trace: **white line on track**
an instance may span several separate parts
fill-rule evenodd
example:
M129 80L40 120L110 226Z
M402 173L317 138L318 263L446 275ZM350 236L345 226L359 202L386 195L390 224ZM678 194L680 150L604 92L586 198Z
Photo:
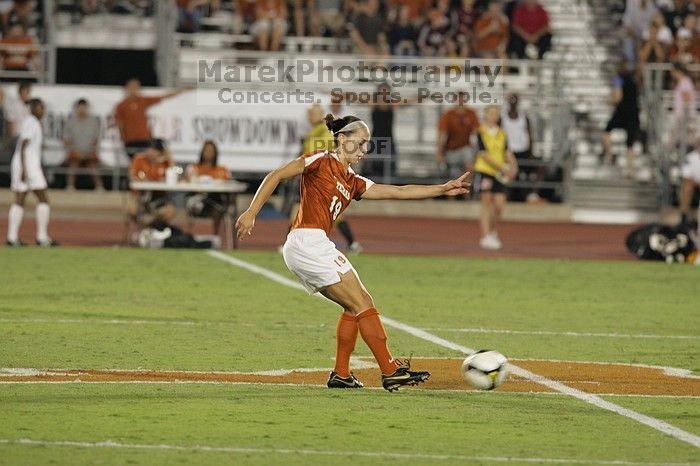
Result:
M605 410L610 411L638 422L700 449L700 436L688 432L659 419L648 416L610 402L599 397L568 386L556 381L540 376L515 365L510 365L511 372L521 377L529 379L558 392L568 395ZM257 274L262 275L276 282L292 288L306 291L302 285L272 271L217 251L206 251L210 256ZM382 315L382 319L385 324L403 331L407 333L440 346L466 354L472 354L475 350L444 339L421 329L403 323ZM315 295L321 297L319 293Z
M671 339L694 340L700 340L700 335L664 335L642 334L603 333L587 332L577 332L567 331L563 332L547 331L531 331L504 329L466 328L425 328L426 331L465 333L503 334L518 335L555 336L580 337L624 338L639 339Z
M637 462L621 460L570 459L554 458L502 457L435 454L407 453L376 452L364 451L339 451L296 449L235 447L194 445L190 446L166 444L131 444L115 442L110 440L99 442L32 440L34 439L0 439L0 445L14 445L52 447L101 448L147 450L161 450L216 453L241 453L316 456L341 456L406 460L441 460L456 461L506 463L514 462L527 463L572 464L586 464L636 466L655 466L659 465L676 466L696 466L698 463L663 463Z

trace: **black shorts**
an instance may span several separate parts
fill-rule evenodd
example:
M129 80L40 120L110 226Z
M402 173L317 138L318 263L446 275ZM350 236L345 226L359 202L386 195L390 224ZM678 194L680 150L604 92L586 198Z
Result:
M618 112L616 111L609 121L605 129L606 134L610 132L614 129L623 129L626 133L626 147L631 148L634 144L634 142L640 139L640 125L638 116L630 113Z
M506 186L499 181L494 177L490 175L478 172L476 172L473 181L474 193L477 194L485 192L496 193L506 193Z

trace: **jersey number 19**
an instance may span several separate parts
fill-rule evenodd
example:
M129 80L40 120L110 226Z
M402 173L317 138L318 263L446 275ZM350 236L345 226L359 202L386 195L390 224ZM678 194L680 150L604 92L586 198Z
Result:
M329 209L332 215L332 219L334 222L337 218L342 208L342 202L340 201L339 200L338 196L333 196L332 201L330 205L330 209Z

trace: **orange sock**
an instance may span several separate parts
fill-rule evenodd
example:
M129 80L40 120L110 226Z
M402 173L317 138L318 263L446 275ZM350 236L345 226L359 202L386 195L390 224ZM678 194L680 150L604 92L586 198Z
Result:
M390 353L387 344L387 336L379 315L375 308L370 308L357 315L356 318L361 336L372 352L383 374L387 375L395 372L398 367Z
M354 350L358 332L358 325L355 317L342 312L337 324L336 335L337 340L335 366L334 370L340 377L347 378L350 374L349 364L351 355Z

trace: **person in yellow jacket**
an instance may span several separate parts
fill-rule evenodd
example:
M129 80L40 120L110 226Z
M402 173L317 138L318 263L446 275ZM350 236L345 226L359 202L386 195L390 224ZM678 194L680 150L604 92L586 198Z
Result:
M507 138L505 132L499 123L500 119L500 109L497 105L487 106L484 112L484 124L480 126L477 134L478 138L478 151L474 168L474 192L479 194L480 202L480 226L481 234L480 245L483 249L499 250L503 247L497 232L496 227L506 203L506 185L516 177L518 170L517 161L513 153L509 150Z
M319 104L314 104L307 109L307 117L310 124L311 128L302 142L302 155L305 155L317 152L334 150L335 147L333 134L329 131L324 119L324 112L323 107ZM335 225L343 236L347 243L348 252L359 254L363 249L360 243L356 240L348 222L347 222L341 214L336 221ZM295 219L300 205L299 200L300 192L298 179L295 179L290 188L291 193L291 204L289 220L290 224L290 228Z

